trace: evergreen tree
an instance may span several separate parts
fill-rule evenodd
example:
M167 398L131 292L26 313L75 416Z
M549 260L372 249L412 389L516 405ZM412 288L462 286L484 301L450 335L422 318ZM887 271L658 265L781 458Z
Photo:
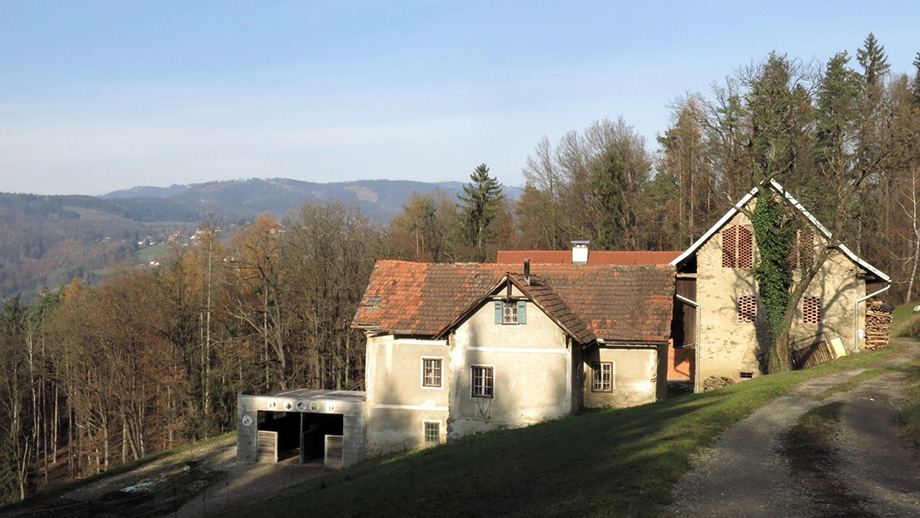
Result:
M596 231L596 242L599 248L605 250L611 250L620 246L620 239L627 227L626 214L624 207L624 195L627 187L625 165L614 149L608 149L592 167L591 185L596 204L598 227Z
M887 73L890 67L883 46L879 44L873 33L870 33L865 39L863 48L857 50L857 60L863 68L863 75L867 87L875 87L880 79Z
M914 68L915 66L914 76L911 82L912 102L915 107L920 108L920 52L918 52L913 62Z
M858 124L861 83L859 74L846 66L850 59L845 51L837 54L829 61L819 86L817 104L815 158L819 165L827 167L838 165L833 163L846 160L852 151L848 145Z
M485 164L481 164L471 173L471 182L463 187L464 193L457 196L460 201L458 207L464 241L473 249L469 258L478 262L483 262L486 258L485 244L496 235L492 225L501 208L501 203L504 198L501 184L494 178L489 175L489 169Z

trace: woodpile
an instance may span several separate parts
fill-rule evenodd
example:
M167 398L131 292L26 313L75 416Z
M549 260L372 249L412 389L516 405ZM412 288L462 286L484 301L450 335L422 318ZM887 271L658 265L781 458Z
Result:
M886 348L888 344L890 328L893 306L876 299L872 299L867 303L866 312L866 338L865 349L870 350Z

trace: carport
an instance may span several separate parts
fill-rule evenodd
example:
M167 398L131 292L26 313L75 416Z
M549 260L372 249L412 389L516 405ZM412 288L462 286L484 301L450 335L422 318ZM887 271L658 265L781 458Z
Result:
M295 389L268 395L238 395L238 444L237 459L241 462L288 462L304 464L321 461L324 466L331 468L345 467L363 459L365 444L365 391L338 391L307 389Z

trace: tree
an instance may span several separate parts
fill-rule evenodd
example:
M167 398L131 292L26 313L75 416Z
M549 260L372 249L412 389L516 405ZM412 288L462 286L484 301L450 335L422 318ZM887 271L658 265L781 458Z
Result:
M626 175L625 166L614 149L609 149L592 166L591 186L594 194L595 206L597 213L596 243L600 249L609 250L617 248L621 243L621 239L627 229L628 219L625 208Z
M489 169L485 164L481 164L471 173L471 182L463 187L464 192L458 195L459 200L458 209L464 241L472 250L468 258L474 261L481 262L486 260L486 252L485 245L496 235L492 225L501 208L501 202L504 198L501 184L494 178L489 175Z
M423 194L413 192L408 202L402 206L403 211L392 219L389 230L390 243L393 248L391 256L416 261L447 262L452 255L451 236L457 232L450 216L454 213L454 204L439 190L432 194Z
M33 435L35 431L32 422L32 415L38 410L28 396L30 388L26 342L26 331L27 309L17 296L5 303L0 314L0 395L0 468L0 502L11 502L24 499L30 491L34 482L35 468L34 461L37 455Z
M552 150L548 138L544 136L538 143L532 155L528 156L523 172L525 183L524 191L515 208L516 215L519 221L518 233L522 246L541 249L562 249L567 246L564 217L562 206L561 193L563 186L563 179Z
M884 46L880 45L873 33L870 33L864 41L864 46L857 50L857 60L863 68L863 74L867 88L877 87L884 76L888 72L890 67L884 50Z
M663 200L668 206L668 227L678 229L679 234L672 239L670 246L674 248L688 247L708 227L716 208L715 199L717 182L707 157L709 151L705 142L702 123L704 116L701 103L697 96L690 96L674 105L674 122L658 140L662 153L658 161L658 172L656 179L667 183L673 190L670 200Z
M915 57L912 63L915 69L914 71L914 75L911 81L911 88L913 105L920 110L920 52L918 52Z

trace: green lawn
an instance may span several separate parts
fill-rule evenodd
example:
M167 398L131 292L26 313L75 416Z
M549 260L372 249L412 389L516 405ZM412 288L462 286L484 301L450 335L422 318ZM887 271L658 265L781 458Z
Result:
M287 489L280 496L220 514L227 517L350 516L653 516L657 505L668 503L671 485L688 469L692 454L711 443L720 432L801 381L822 374L872 364L896 352L891 349L852 355L811 370L767 376L712 392L680 397L639 407L592 412L523 429L496 432L429 449L370 460L336 474Z

